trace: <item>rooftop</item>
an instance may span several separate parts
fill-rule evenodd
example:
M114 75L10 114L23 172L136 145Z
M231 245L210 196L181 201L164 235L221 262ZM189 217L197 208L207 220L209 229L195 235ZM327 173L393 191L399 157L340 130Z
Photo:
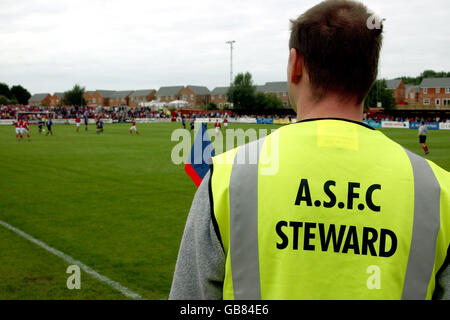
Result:
M450 88L450 77L445 77L447 78L424 78L419 86L419 87L428 88L442 88L440 87Z
M156 94L157 97L164 96L174 96L178 94L184 87L185 86L168 86L166 87L160 87Z

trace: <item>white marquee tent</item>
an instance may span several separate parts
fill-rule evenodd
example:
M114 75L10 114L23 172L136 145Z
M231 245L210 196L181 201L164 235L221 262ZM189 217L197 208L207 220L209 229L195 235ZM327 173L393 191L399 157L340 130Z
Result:
M189 103L187 101L181 100L175 100L168 103L169 108L170 107L174 107L178 109L179 108L187 107Z

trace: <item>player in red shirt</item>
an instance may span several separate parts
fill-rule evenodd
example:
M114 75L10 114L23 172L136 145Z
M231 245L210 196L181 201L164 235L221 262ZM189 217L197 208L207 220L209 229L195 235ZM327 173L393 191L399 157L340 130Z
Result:
M75 122L76 122L76 131L78 134L79 130L81 124L81 120L78 114L77 114Z
M226 129L228 125L228 119L226 118L225 117L223 121L224 125L225 130Z
M135 131L138 136L139 133L136 127L136 123L135 119L132 119L132 125L129 130L129 131L132 136L132 131Z
M30 136L28 122L25 120L21 120L21 139L23 138L23 134L26 134L27 136L29 142L30 140Z
M20 141L22 138L21 122L22 121L17 119L17 120L13 122L14 127L15 125L16 140Z
M215 130L216 136L219 135L220 130L221 126L221 123L217 120L216 119L215 126Z

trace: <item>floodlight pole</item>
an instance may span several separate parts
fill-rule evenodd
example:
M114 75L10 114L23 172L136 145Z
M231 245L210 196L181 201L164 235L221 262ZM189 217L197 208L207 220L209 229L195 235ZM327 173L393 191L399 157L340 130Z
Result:
M230 45L230 86L232 85L233 81L233 45L235 42L235 40L233 40L225 42Z

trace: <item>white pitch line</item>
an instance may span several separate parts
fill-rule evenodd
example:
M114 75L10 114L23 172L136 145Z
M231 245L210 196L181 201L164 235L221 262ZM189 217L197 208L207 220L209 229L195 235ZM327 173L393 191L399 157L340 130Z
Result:
M107 284L111 287L119 291L127 297L132 299L139 300L143 298L140 295L123 286L117 282L112 280L107 277L100 274L98 272L79 261L76 260L62 252L49 246L43 242L5 222L0 220L0 225L1 225L26 239L27 240L37 245L51 253L59 257L69 263L73 265L77 265L84 271L89 274L96 279L103 282Z

